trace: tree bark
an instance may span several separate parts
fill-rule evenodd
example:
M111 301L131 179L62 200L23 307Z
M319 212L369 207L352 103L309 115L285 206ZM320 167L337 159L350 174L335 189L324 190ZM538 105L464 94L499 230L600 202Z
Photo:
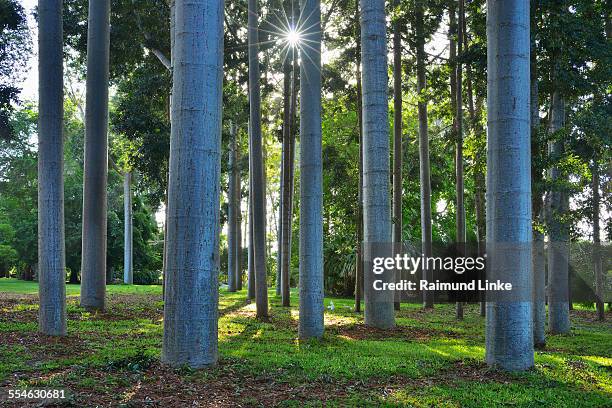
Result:
M543 233L537 229L533 229L533 252L532 257L533 279L533 319L534 347L542 350L545 346L546 304L545 283L546 279L545 272L546 264L545 260L544 237ZM535 41L531 39L531 53L530 66L531 70L530 79L531 86L530 91L530 99L531 115L530 122L532 147L537 140L539 127L539 94L536 68L537 68ZM532 197L533 201L532 210L534 218L541 221L543 217L543 203L542 192L538 186L537 181L541 181L542 169L535 169L535 173L532 176ZM532 163L532 172L534 167L534 163Z
M599 166L596 155L595 154L591 171L592 173L592 190L593 194L592 203L593 246L593 260L595 275L595 285L597 319L602 322L605 318L605 305L603 301L603 270L600 249L600 217L599 213L600 209L600 195L599 191L600 187Z
M356 260L355 283L355 310L357 313L361 312L361 299L363 292L363 250L362 246L363 242L363 123L362 100L362 88L361 73L360 69L361 65L361 34L359 19L360 19L359 0L355 0L355 6L356 10L355 23L356 59L356 66L355 70L356 82L357 126L359 146L358 179L358 186L356 220Z
M90 310L103 310L105 305L107 218L108 128L108 92L109 70L110 8L110 0L89 1L87 49L86 110L84 161L83 216L81 279L81 306Z
M162 361L176 367L186 365L195 368L214 365L218 358L218 273L220 221L219 216L223 61L223 1L175 0L175 43L173 79L172 127L171 136L168 220L168 247L166 300L164 310L164 324Z
M487 301L486 323L486 360L488 365L510 371L530 369L534 364L534 349L533 340L531 250L532 238L529 106L530 90L530 76L529 59L530 45L529 0L487 0L487 98L488 110L487 183L487 234L488 280L498 279L512 284L512 292L507 295L495 294Z
M299 308L300 312L299 325L299 339L318 338L322 337L324 330L323 235L322 205L323 201L322 178L322 139L321 116L321 16L319 0L300 0L304 28L301 51L300 80L300 222Z
M293 185L291 177L291 172L292 160L291 156L292 144L292 103L293 99L292 92L292 73L291 71L293 62L287 54L284 66L284 107L282 151L282 180L281 215L281 244L279 249L281 253L281 265L280 269L281 279L282 306L286 307L290 307L290 276L289 272L290 260L290 253L289 242L290 242L292 211L291 192ZM289 55L290 50L286 51ZM293 48L290 53L293 54Z
M248 280L247 299L251 300L255 299L256 294L255 277L254 247L253 240L253 219L252 194L253 188L252 155L250 150L249 153L249 185L248 208L248 261ZM251 127L249 121L248 128L248 133L249 141L251 138ZM249 142L249 147L253 144Z
M63 136L63 95L62 0L39 0L38 8L39 20L39 112L38 135L38 243L39 317L38 328L42 334L56 336L66 336L65 252L64 227L64 192L63 169L64 165Z
M252 184L252 208L254 256L257 319L268 319L268 304L266 258L266 211L265 185L262 140L261 123L260 71L258 57L258 13L257 0L248 0L248 49L250 124L251 128L250 141L250 153L252 157Z
M361 60L361 42L360 17L359 0L355 0L355 20L354 24L356 48L356 61L355 68L356 90L357 126L359 149L357 208L355 221L356 225L356 256L355 279L355 312L361 313L361 299L363 291L363 255L362 251L363 231L363 165L363 128L362 103Z
M237 291L242 291L242 217L241 204L242 200L241 195L241 183L240 160L240 149L239 144L236 144L235 157L235 192L234 199L236 203L236 210L235 219L236 227L235 250L235 282Z
M133 219L131 183L132 173L127 171L123 174L124 178L124 284L133 284Z
M389 136L387 90L388 77L387 72L387 60L386 31L384 2L373 0L361 0L361 41L364 65L362 74L363 84L363 161L363 191L365 260L371 259L375 248L381 245L389 245L392 237L389 182ZM392 291L378 291L373 288L374 281L380 279L390 282L394 280L395 271L387 271L384 276L366 272L364 278L365 325L385 329L395 326Z
M277 268L275 290L276 297L281 295L282 279L282 231L283 205L285 177L285 151L284 140L282 143L281 159L279 171L280 175L279 192L279 199L277 223ZM286 126L284 122L282 126ZM284 100L286 97L284 94Z
M236 292L236 250L237 226L236 191L236 128L234 124L230 122L230 135L229 158L228 191L228 222L227 249L228 259L227 280L229 292Z
M482 167L480 164L480 159L476 157L475 168L473 172L474 176L475 212L478 254L483 257L485 253L485 235L486 231L485 208L485 178ZM481 137L483 130L479 122L482 110L482 99L477 97L476 108L474 102L474 97L472 89L472 73L470 64L466 64L466 83L468 103L468 109L470 118L471 126L475 135ZM486 306L485 295L481 293L480 308L480 317L486 316ZM465 47L467 50L467 35L464 35L464 41Z
M548 314L549 332L556 334L568 333L570 329L569 308L569 275L568 271L569 241L569 225L562 219L569 209L569 202L567 192L558 184L565 182L561 169L555 166L550 171L550 177L553 187L550 196L549 221L548 284L549 295L548 302ZM549 131L552 135L564 127L565 113L565 102L559 91L555 90L552 96L552 110ZM557 140L550 143L549 154L554 161L564 155L564 140Z
M394 132L393 145L394 148L393 159L393 241L395 250L400 251L402 240L403 217L402 210L402 163L403 159L402 154L402 80L401 76L402 72L401 55L401 36L400 23L396 20L393 24L393 73L394 81L393 85L394 109L394 115L393 128ZM401 291L394 291L394 310L400 310L401 298ZM395 278L396 283L401 280L401 272L397 270ZM394 5L396 12L399 7L399 0L394 0Z
M428 98L426 94L426 70L425 65L426 55L425 50L424 17L423 0L417 0L415 14L416 53L417 63L417 82L418 104L419 139L420 177L421 209L421 220L422 252L425 257L432 257L431 192L428 129L427 108ZM423 291L423 304L424 308L433 308L434 304L433 294L427 291ZM423 271L422 279L429 281L433 281L433 271L424 268Z
M463 82L462 65L461 61L463 50L464 24L465 15L464 6L464 0L459 0L459 14L457 36L458 59L456 61L456 82L457 90L456 99L456 121L455 134L457 139L456 144L456 155L455 159L456 171L456 240L459 250L459 254L463 256L465 251L466 235L466 225L464 199L464 185L463 140ZM456 302L456 316L457 320L463 320L463 302Z

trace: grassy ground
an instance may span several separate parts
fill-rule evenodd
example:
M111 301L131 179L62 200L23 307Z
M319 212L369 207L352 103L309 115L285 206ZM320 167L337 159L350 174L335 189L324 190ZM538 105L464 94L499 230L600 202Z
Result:
M323 340L303 343L297 341L297 297L292 297L292 309L284 309L271 291L271 323L256 322L254 305L245 303L245 291L232 294L222 291L220 299L219 345L221 358L219 366L209 370L171 369L159 363L162 334L162 314L161 287L112 285L108 289L108 311L92 315L78 306L78 285L68 285L69 337L59 339L37 335L37 316L36 284L0 279L0 405L8 387L62 387L68 391L67 406L241 406L357 406L472 407L516 406L527 407L612 407L612 313L608 313L606 323L593 322L594 312L583 310L572 311L573 328L570 335L548 337L547 349L536 353L536 368L526 373L510 374L489 370L484 363L484 324L476 305L468 305L464 322L455 322L451 305L440 305L433 311L423 311L416 305L403 305L397 319L398 327L389 331L374 330L363 325L363 316L352 312L352 300L334 298L335 311L326 310L326 333Z

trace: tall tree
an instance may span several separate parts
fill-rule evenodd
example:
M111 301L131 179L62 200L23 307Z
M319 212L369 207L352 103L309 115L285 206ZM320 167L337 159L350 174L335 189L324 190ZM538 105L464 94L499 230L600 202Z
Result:
M268 305L266 259L266 213L265 182L262 143L261 118L260 72L258 54L259 45L258 24L258 13L257 0L248 0L248 58L250 125L250 153L252 157L251 168L252 173L251 188L253 232L254 259L257 318L262 319L268 319Z
M110 25L110 0L90 1L88 18L86 97L85 120L85 146L83 200L83 210L81 282L81 306L88 309L104 310L105 300L107 229L107 188L108 160L108 100Z
M500 279L512 284L513 289L508 298L498 299L488 299L486 317L486 360L489 365L507 370L524 370L534 366L534 355L531 293L532 287L531 264L531 195L530 174L529 83L530 76L529 59L530 46L529 0L487 0L487 89L488 137L487 160L487 250L489 265L489 279Z
M235 189L234 198L236 207L235 222L236 226L235 251L235 282L237 291L242 291L242 211L241 204L242 200L241 179L240 162L241 164L240 150L240 146L237 141L236 147L235 160Z
M39 96L38 155L38 253L39 275L39 332L48 335L62 336L66 334L65 254L64 230L63 129L63 59L62 36L62 0L40 0L38 5L39 23Z
M415 34L417 69L418 118L419 150L420 174L421 216L421 230L422 252L425 257L432 257L432 230L431 207L431 193L430 170L429 147L427 108L428 98L426 94L427 90L426 69L425 65L426 61L425 45L424 8L423 0L416 0L415 5ZM433 294L427 291L423 291L423 306L426 308L433 308L434 303ZM433 281L433 271L423 268L423 274L422 279L429 281Z
M250 120L248 126L249 152L249 189L247 217L248 219L248 259L247 286L248 284L247 293L247 299L252 300L256 298L255 272L254 249L253 211L253 176L252 165L253 157L252 152L251 131Z
M388 244L391 239L391 218L389 200L389 138L387 88L388 81L385 13L384 0L361 0L361 39L363 58L363 136L363 191L365 259L370 260L373 256L372 251L380 245ZM386 329L394 326L393 291L375 291L373 285L374 279L380 279L370 272L364 275L365 325ZM387 281L393 281L386 275Z
M282 292L285 300L284 303L288 306L290 302L291 257L292 249L292 234L293 208L295 184L295 144L296 124L297 96L299 92L298 73L299 73L298 58L298 49L294 46L292 50L292 61L290 113L289 164L288 175L289 173L288 188L289 188L287 209L288 215L287 223L284 238L282 275L283 273L283 285ZM297 10L293 7L293 22L297 21Z
M132 172L126 170L123 175L124 179L124 284L133 284L133 226L132 181Z
M401 39L401 27L399 19L397 15L399 11L399 0L394 0L394 9L395 19L393 23L393 88L394 110L393 129L394 133L393 140L393 236L393 242L396 246L402 242L402 229L403 225L402 202L402 88ZM395 310L400 310L400 291L395 291L394 306ZM401 275L398 271L395 278L397 282L401 279Z
M293 180L292 176L293 158L293 131L292 127L295 105L294 91L295 73L293 69L294 61L295 48L292 43L291 48L287 50L283 67L284 82L283 87L284 98L283 115L282 153L281 198L281 244L279 249L281 253L281 266L280 270L281 278L281 283L282 305L286 307L290 306L290 246L292 219L292 200Z
M227 244L227 251L228 257L227 268L228 266L227 274L228 292L235 292L237 288L236 279L236 267L237 255L236 251L237 227L237 214L236 191L236 128L234 123L230 123L230 135L229 158L228 191L228 218L227 223L228 227Z
M604 288L603 279L603 268L601 254L600 219L600 188L599 165L596 154L591 168L591 185L593 197L592 200L592 215L593 241L593 262L595 274L595 283L596 303L597 319L601 321L605 320L605 307L603 299Z
M456 173L456 241L460 253L465 250L466 236L466 218L464 202L464 166L463 162L464 158L463 153L463 84L462 65L464 38L464 21L465 17L464 0L458 0L459 6L458 10L457 43L458 58L456 61L455 71L456 83L456 112L455 125L456 147L455 163ZM463 319L463 302L456 302L456 317L459 321Z
M540 119L539 114L539 91L537 71L537 55L536 40L537 26L536 22L539 11L538 2L531 2L531 31L532 29L530 56L530 101L531 115L530 119L532 154L532 214L534 218L532 263L533 273L533 302L533 324L534 346L538 348L545 348L546 303L545 292L546 281L545 268L544 236L541 226L544 213L542 185L543 171L539 158L543 154L539 152L546 147L539 142L539 134Z
M549 331L556 334L569 332L570 328L569 309L569 275L568 271L569 263L569 226L565 217L569 207L569 196L564 184L565 178L559 165L555 165L550 171L550 179L553 184L550 199L548 218L550 245L548 253L548 286L549 290L548 297L548 317ZM549 154L553 161L559 161L565 152L565 141L557 132L561 131L565 125L565 101L559 90L554 90L551 100L551 116L549 126L549 133L555 135L555 140L551 142Z
M284 197L285 175L285 147L283 137L284 139L284 128L282 129L281 142L282 147L280 165L279 171L280 177L279 189L280 193L278 209L277 226L277 264L277 268L275 288L275 292L277 296L281 296L282 278L282 236L283 230L282 226L284 205L283 201ZM285 93L285 83L283 86L283 104L285 104L285 100L290 96ZM285 112L283 113L283 128L285 125ZM284 84L288 79L283 78ZM286 108L288 111L288 102ZM284 112L286 107L283 107Z
M355 72L356 84L357 128L359 148L358 171L358 192L357 196L358 200L356 215L356 254L355 285L355 312L361 312L361 299L363 291L363 283L364 279L363 266L363 249L362 245L363 237L363 123L362 100L361 56L361 38L359 0L355 0L355 27L356 57Z
M321 85L321 13L319 0L301 0L300 4L303 21L300 73L300 204L299 287L299 337L303 339L322 337L324 329L323 220L322 216L323 198L322 171Z
M534 323L534 346L542 349L545 345L545 328L546 320L545 275L544 234L537 226L533 230L533 250L532 259L534 294L533 319ZM537 77L534 72L535 66L532 55L531 70L531 116L530 120L532 144L538 139L539 121L538 86ZM541 190L535 181L542 178L542 171L532 162L532 189L533 199L532 210L536 223L541 224L543 216L543 200ZM533 167L536 167L535 172L533 172Z
M218 357L218 268L220 176L223 57L223 1L197 0L175 0L175 46L173 52L173 91L169 189L167 263L167 282L164 311L164 328L162 360L174 366L204 367L216 364Z

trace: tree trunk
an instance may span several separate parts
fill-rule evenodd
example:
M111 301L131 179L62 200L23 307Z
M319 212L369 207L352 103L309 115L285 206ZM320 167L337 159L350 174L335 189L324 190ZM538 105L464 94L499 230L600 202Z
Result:
M291 168L292 130L291 126L292 118L292 87L291 70L293 61L289 59L289 52L293 53L293 49L287 51L286 60L284 64L284 106L282 152L282 163L281 204L281 237L279 250L281 254L281 263L280 267L281 283L282 305L286 307L290 307L290 299L289 270L290 260L289 237L291 233L291 218L292 212L290 195L292 187L291 172Z
M570 329L569 308L568 260L569 252L569 226L561 219L567 212L569 207L568 196L563 187L558 185L564 181L562 171L557 167L553 167L550 171L550 178L553 185L550 196L549 227L549 240L548 267L549 311L548 315L549 331L555 334L568 333ZM559 91L554 91L552 98L552 112L549 130L552 135L564 127L565 109L565 103ZM564 140L556 140L550 144L549 154L553 160L559 159L564 153Z
M546 314L545 283L546 279L545 272L546 266L544 244L544 236L542 232L537 229L533 229L533 252L532 257L533 279L533 324L534 346L539 349L544 349L546 341L545 334ZM539 123L539 97L536 67L535 41L532 39L531 43L530 80L531 85L530 98L531 115L530 122L532 146L536 146L533 142L537 142ZM534 218L541 221L543 217L543 204L542 193L538 182L541 182L541 169L535 169L532 179L532 197L533 201L532 210ZM534 163L532 163L532 173L534 170Z
M486 251L485 239L486 233L485 204L485 177L483 173L483 166L480 165L480 161L477 156L474 172L475 204L475 211L476 227L478 244L477 244L479 256L484 256ZM477 110L474 106L473 95L471 81L471 70L470 65L467 65L467 87L470 116L473 130L476 135L482 135L483 130L479 123L479 118L482 111L482 99L478 98L476 102ZM486 315L486 296L481 293L480 308L480 316L483 317Z
M512 292L507 294L493 294L487 303L486 323L486 361L491 366L511 371L530 369L534 364L532 301L531 246L532 242L531 213L530 143L529 114L530 80L529 57L530 47L529 0L487 0L487 46L488 50L487 75L488 131L487 162L487 233L488 279L494 281L498 279L512 284Z
M235 193L234 197L236 209L235 220L236 226L235 249L235 282L237 291L242 291L242 231L241 190L240 156L240 148L237 143L235 153Z
M425 257L432 257L432 252L431 189L430 178L429 146L428 135L427 103L426 86L426 71L425 64L426 60L425 45L423 0L417 0L415 15L416 20L415 24L416 42L417 72L418 111L419 133L420 180L421 206L421 220L422 252ZM423 306L426 308L433 308L434 304L433 294L427 291L423 291ZM433 281L433 271L423 268L422 280Z
M276 297L281 295L282 278L282 274L281 270L282 266L282 227L283 207L284 189L285 179L284 181L285 173L284 169L285 167L285 146L283 140L282 145L280 168L279 199L277 225L277 268L275 290ZM283 119L283 127L285 123ZM284 99L287 97L284 94Z
M165 300L166 278L167 245L168 207L168 188L166 187L164 204L165 208L164 227L164 238L162 260L162 299ZM175 0L168 0L170 11L170 55L171 73L173 70L174 55L175 43ZM172 129L172 117L171 113L172 109L172 90L171 88L169 98L169 114L168 114L171 127ZM166 176L167 186L169 183L169 170L167 170Z
M223 1L176 0L175 9L176 30L173 78L173 92L168 217L168 242L167 279L162 356L162 361L176 367L186 365L195 368L214 365L218 358L218 303L219 217L223 57Z
M39 18L39 112L38 135L38 262L39 296L39 331L44 335L66 336L65 253L64 234L63 127L63 93L62 0L39 0L38 10Z
M89 1L87 49L86 107L84 162L84 175L82 229L81 306L90 310L103 310L105 305L107 218L107 203L108 141L107 137L108 123L109 42L110 36L110 0Z
M258 13L257 0L248 0L248 49L250 124L251 128L250 141L250 153L252 157L252 192L252 209L254 255L257 319L268 319L268 304L266 258L266 210L265 185L262 140L261 123L260 71L258 57Z
M393 125L394 133L393 144L394 148L393 159L393 242L395 251L401 252L403 219L402 210L402 102L402 80L401 76L402 72L401 63L401 34L399 21L396 19L393 24L393 71L394 81L393 85L394 109L394 118ZM394 291L394 310L400 310L401 298L401 291ZM395 281L399 282L402 277L400 271L396 271ZM399 9L399 0L394 0L394 8Z
M477 244L479 256L484 256L485 252L485 215L484 202L485 178L483 172L483 168L480 164L481 159L477 156L474 171L473 169L475 192L475 210L476 228L478 244ZM481 137L483 130L479 122L482 110L482 102L481 98L477 98L475 108L472 84L472 71L470 63L466 63L466 86L468 105L468 109L470 120L470 125L475 135ZM464 16L462 24L463 30L463 46L466 51L469 45L466 20ZM480 314L483 318L486 313L486 306L485 295L481 293L480 308Z
M463 51L464 23L465 16L464 5L464 0L459 0L459 15L457 35L458 58L456 61L456 84L457 88L456 101L456 123L455 134L457 139L456 144L456 155L455 159L456 171L456 241L460 250L459 254L463 256L465 251L466 235L466 225L464 201L464 179L463 146L463 102L462 98L463 92L463 84L462 65L461 60ZM463 302L456 302L456 316L457 320L463 320Z
M591 170L592 174L592 189L593 193L592 204L593 243L593 260L595 275L595 285L597 319L602 322L605 318L605 306L603 300L603 291L604 287L603 282L603 272L601 255L600 250L600 218L599 214L600 208L600 196L599 191L600 187L599 166L596 155L593 159L593 165Z
M162 300L166 301L165 300L166 287L167 277L167 262L168 254L167 250L168 232L168 201L169 203L168 194L168 189L167 187L165 192L164 213L164 240L163 249L162 280ZM169 185L169 169L168 171L167 178L168 182L167 185Z
M132 173L127 170L124 174L124 284L133 284L133 225L132 200L131 183Z
M229 292L236 292L236 248L237 226L236 191L236 128L234 124L230 122L230 135L229 158L228 187L228 222L227 249L228 259L227 280Z
M389 195L389 140L387 86L387 58L385 12L384 3L376 0L361 0L361 39L364 64L362 73L363 83L363 130L364 134L363 157L364 162L363 173L363 189L365 260L371 260L374 255L372 251L381 245L389 245L392 235ZM394 281L395 271L388 271L383 275L376 276L372 272L364 274L365 325L385 329L395 326L393 302L393 291L376 291L373 286L375 280Z
M248 208L247 216L248 224L248 280L247 299L252 300L256 297L254 252L253 235L253 219L252 194L253 188L252 155L249 151L249 185ZM248 130L249 141L251 138L251 130L250 123L249 121Z
M301 97L300 112L300 237L299 308L300 312L299 327L299 335L300 339L320 338L324 331L323 234L322 203L323 199L322 180L322 139L321 116L321 35L320 0L300 0L301 13L304 18L303 46L301 50L300 79L300 91Z
M362 100L362 85L360 68L361 66L361 34L359 19L360 19L359 0L355 0L355 30L356 52L356 65L355 72L356 78L357 118L359 147L358 178L358 186L356 220L356 242L357 246L356 251L355 291L355 312L361 312L361 299L363 291L363 250L362 246L363 236L363 142L363 123Z

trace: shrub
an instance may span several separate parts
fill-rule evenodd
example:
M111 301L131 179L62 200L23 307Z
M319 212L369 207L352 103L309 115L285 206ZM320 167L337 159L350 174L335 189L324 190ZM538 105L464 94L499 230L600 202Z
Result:
M160 271L154 270L146 270L144 271L134 271L133 280L133 284L147 285L158 284L160 277Z

